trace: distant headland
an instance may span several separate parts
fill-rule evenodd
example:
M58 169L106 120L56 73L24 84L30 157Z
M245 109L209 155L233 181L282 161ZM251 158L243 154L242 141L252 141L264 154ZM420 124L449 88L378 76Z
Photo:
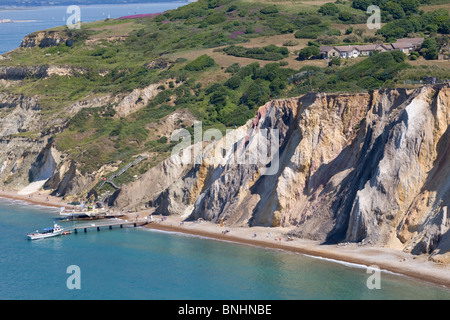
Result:
M3 23L14 23L31 22L35 22L38 20L18 20L4 19L0 19L0 24Z

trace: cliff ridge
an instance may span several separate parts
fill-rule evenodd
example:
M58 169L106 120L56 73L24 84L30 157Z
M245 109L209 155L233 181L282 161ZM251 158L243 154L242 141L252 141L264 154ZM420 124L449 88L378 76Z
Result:
M256 118L234 131L231 149L224 149L226 137L209 143L203 150L201 163L181 164L173 156L143 175L139 180L124 187L115 200L115 204L121 207L141 209L151 207L164 214L182 214L191 219L201 219L243 226L281 226L291 228L290 234L303 238L318 240L324 243L339 243L352 242L397 248L416 254L444 255L448 250L448 220L447 209L450 197L449 166L449 131L450 111L447 86L429 86L418 89L385 89L359 94L335 94L313 93L297 98L273 100L261 107ZM279 129L278 169L275 174L262 175L261 171L272 164L238 164L228 161L212 161L218 153L239 156L261 129ZM188 148L193 155L194 145Z

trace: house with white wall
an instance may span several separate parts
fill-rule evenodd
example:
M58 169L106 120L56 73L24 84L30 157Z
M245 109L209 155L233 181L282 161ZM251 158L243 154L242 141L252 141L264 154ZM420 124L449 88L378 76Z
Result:
M351 45L343 46L320 46L319 48L323 59L329 59L335 57L344 58L355 58L361 56L369 56L375 51L383 52L387 51L396 50L400 50L406 54L410 54L410 52L418 50L424 39L422 38L405 38L401 39L398 39L397 42L389 44L356 45L352 46Z

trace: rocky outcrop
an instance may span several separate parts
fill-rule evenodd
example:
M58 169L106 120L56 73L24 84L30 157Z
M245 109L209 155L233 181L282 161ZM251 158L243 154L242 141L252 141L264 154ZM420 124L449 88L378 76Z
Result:
M25 37L22 41L20 47L23 48L30 48L38 46L42 48L56 46L61 43L66 43L66 41L70 41L70 37L68 36L66 32L52 31L38 31L40 32L35 32Z
M0 137L7 136L27 131L32 128L40 130L39 120L40 106L37 97L27 97L23 95L19 95L4 93L0 93L0 112L1 116L0 121Z
M279 210L281 214L282 224L295 226L293 233L303 237L316 239L331 243L351 241L398 247L415 252L431 252L438 244L438 240L445 232L446 218L442 213L448 204L449 181L446 175L437 180L433 176L433 172L438 171L442 173L449 169L449 158L445 158L450 110L447 96L450 90L446 87L426 87L416 90L384 90L352 97L343 95L333 96L319 94L310 106L304 105L299 122L300 142L280 176L277 189ZM291 191L297 187L297 193Z
M161 58L159 58L154 60L153 60L145 64L144 67L148 69L148 70L159 69L163 69L167 68L170 64L170 62L165 59Z
M145 173L135 181L123 187L115 200L114 205L122 208L139 210L147 207L163 205L160 210L164 208L170 213L181 213L187 201L186 197L189 187L182 187L179 181L184 180L184 185L189 184L190 178L190 172L194 173L192 165L184 163L175 157L172 157L160 163ZM172 190L178 186L184 189L179 195L184 198L178 199Z
M47 138L40 138L40 134L29 134L30 131L37 132L41 129L40 116L40 107L37 97L27 97L20 95L5 93L0 93L0 142L1 146L0 159L0 184L9 188L18 190L28 184L29 171L36 158L47 143Z
M48 66L28 66L18 67L16 66L12 67L4 66L0 66L0 79L7 80L22 80L28 77L36 78L39 79L44 78L48 76L47 69L48 71Z
M55 169L57 165L60 161L61 156L58 150L53 147L51 141L41 150L41 151L36 158L35 162L31 166L29 173L29 182L42 181L46 181L52 176Z
M309 94L297 99L273 100L260 109L256 118L222 139L203 144L201 160L177 165L173 157L151 170L137 181L125 187L116 199L116 205L132 208L143 206L156 208L157 212L168 214L183 214L192 219L201 218L212 221L225 220L227 224L242 225L282 226L290 228L292 235L328 243L355 242L399 248L416 254L423 253L443 254L449 251L449 221L447 213L450 196L449 130L450 112L449 87L435 86L413 90L389 89L360 94ZM268 162L235 163L244 153L248 157L268 151L254 141L265 142L269 145L275 142L273 138L260 139L263 129L278 129L278 148L276 154L272 153ZM277 171L264 175L265 170L276 165ZM195 146L186 149L195 160ZM226 138L232 139L233 143L226 145Z
M147 105L151 99L153 99L156 95L162 91L161 86L166 87L168 86L169 82L175 83L175 79L169 79L162 82L152 84L144 88L138 88L134 90L130 93L116 98L116 100L120 100L115 108L116 113L115 116L116 118L125 117L130 114L139 110ZM183 83L179 83L174 86L180 85Z
M98 172L83 174L76 169L77 163L65 160L66 155L61 154L53 145L52 136L67 127L66 119L58 118L43 121L39 101L39 97L35 96L28 97L23 95L7 93L0 93L0 143L2 147L0 153L0 186L25 193L31 193L42 189L51 189L53 193L62 196L70 196L78 198L86 195L88 190L93 187L104 173L101 168ZM72 105L73 109L77 108L97 106L99 102L95 99L81 106ZM71 112L67 112L68 117Z
M29 173L30 169L43 148L47 145L47 141L39 139L35 140L23 137L16 137L14 138L0 138L0 143L2 152L0 154L0 185L12 190L20 190L28 185L32 181L29 181Z
M41 79L49 77L53 75L64 76L73 76L78 73L83 73L87 71L83 69L78 67L66 66L43 65L41 66L0 66L0 80L22 80L26 78L32 78Z
M54 195L63 196L67 198L82 199L99 181L106 174L116 169L110 164L106 164L95 172L83 173L78 170L79 164L74 161L65 160L67 155L59 154L51 141L51 137L67 128L69 118L84 108L92 108L113 105L116 112L116 117L124 117L142 108L157 94L162 90L158 87L169 83L161 82L141 89L137 89L130 93L89 97L66 106L63 112L57 117L51 117L43 120L38 96L29 96L4 92L0 94L0 138L4 146L0 156L0 183L9 189L20 190L27 188L26 192L36 191L40 188L51 189ZM71 76L84 70L61 66L45 66L41 67L0 67L0 79L3 75L8 80L21 80L28 77L34 77L43 78L54 75L61 76ZM179 115L187 112L178 111L163 120L159 129L153 127L152 134L157 135L166 135L166 131L172 131L179 121ZM189 118L182 114L185 124L189 124ZM34 183L39 181L41 184Z
M74 198L78 199L86 196L89 190L97 183L98 179L95 174L82 174L77 168L77 163L72 160L67 161L61 161L56 168L45 184L43 189L49 189L53 190L52 194L57 196L66 197L67 199Z

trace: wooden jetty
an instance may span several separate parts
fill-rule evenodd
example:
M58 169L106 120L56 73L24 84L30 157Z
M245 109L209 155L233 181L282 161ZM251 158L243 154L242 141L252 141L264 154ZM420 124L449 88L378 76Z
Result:
M96 215L77 215L61 217L56 218L57 220L66 221L80 221L93 220L110 219L119 218L124 216L124 214L100 214Z
M142 220L132 221L122 220L118 219L120 220L109 221L100 223L94 223L81 225L77 225L69 228L65 228L65 230L69 230L74 232L75 233L82 232L86 232L90 229L95 229L98 231L105 228L111 229L115 226L122 228L125 226L129 226L136 227L145 225L149 222L146 220Z

